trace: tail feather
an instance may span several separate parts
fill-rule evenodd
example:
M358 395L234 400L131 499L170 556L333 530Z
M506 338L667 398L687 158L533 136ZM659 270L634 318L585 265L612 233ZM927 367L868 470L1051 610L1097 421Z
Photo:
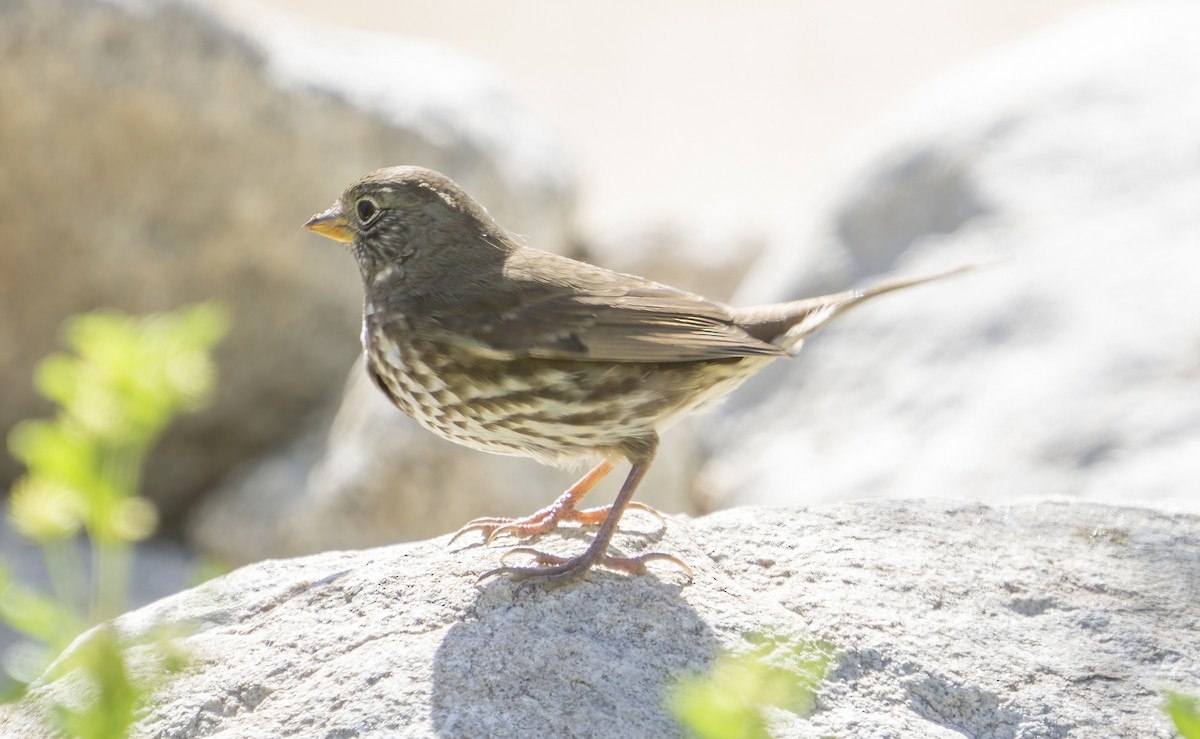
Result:
M912 278L896 278L862 289L856 289L784 303L740 309L736 313L735 322L755 338L774 344L793 354L799 349L803 339L852 307L879 295L943 279L976 269L979 264L970 264L935 274Z

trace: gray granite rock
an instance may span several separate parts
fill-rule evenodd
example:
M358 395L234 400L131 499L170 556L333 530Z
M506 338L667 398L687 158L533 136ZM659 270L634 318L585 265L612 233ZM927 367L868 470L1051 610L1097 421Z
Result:
M1029 737L1172 736L1160 691L1200 686L1200 599L1200 518L1092 504L989 505L960 501L858 501L818 509L735 509L695 520L672 517L662 539L625 530L615 543L625 551L665 550L680 554L696 571L692 584L667 564L640 578L595 571L580 582L551 591L494 580L475 587L474 578L497 563L499 548L448 548L445 538L378 549L255 564L120 618L116 626L135 645L157 624L190 624L191 669L164 687L133 736L453 736L666 737L680 734L661 701L673 679L707 669L720 649L744 653L762 635L790 644L825 643L833 661L810 718L775 710L771 725L777 736ZM25 703L0 709L0 733L33 736L46 699L70 700L78 686L70 675L36 688ZM550 551L573 552L584 545L577 535L544 539Z
M777 240L740 291L739 302L770 302L850 283L868 283L877 271L906 273L999 257L1008 261L990 270L876 301L813 339L795 361L778 363L738 393L706 425L713 458L703 474L716 505L751 503L791 504L858 497L951 495L1006 500L1017 494L1113 501L1200 511L1194 483L1200 476L1200 298L1195 283L1200 270L1200 166L1200 86L1200 5L1182 3L1115 5L1079 16L960 71L926 92L857 141L857 154L828 199L796 226L808 239Z
M7 225L0 260L0 435L20 419L45 411L33 395L31 372L36 361L56 347L56 327L69 314L106 306L145 313L206 299L220 300L233 310L233 331L219 350L220 386L212 408L172 429L151 462L146 484L170 513L211 485L235 463L292 437L315 409L335 404L346 370L356 357L360 290L354 264L341 250L298 227L310 214L327 206L352 179L383 165L414 162L446 171L486 202L499 220L548 249L566 248L569 238L573 186L562 156L546 132L517 107L488 69L436 44L319 27L263 11L224 21L186 0L3 0L0 4L0 196L0 220ZM0 455L0 485L14 477L15 463Z

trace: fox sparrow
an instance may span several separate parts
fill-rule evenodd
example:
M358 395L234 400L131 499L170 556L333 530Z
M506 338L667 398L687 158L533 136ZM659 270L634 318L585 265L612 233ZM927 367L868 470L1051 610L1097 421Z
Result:
M594 539L582 554L567 559L524 547L509 551L533 557L535 567L504 566L487 573L559 583L579 577L594 565L642 574L648 561L667 560L688 568L674 556L657 552L630 558L607 553L622 512L631 506L651 510L630 500L655 455L660 433L683 415L722 397L773 360L796 353L805 337L850 307L872 297L952 274L888 281L877 286L781 304L737 309L664 285L523 246L455 183L438 172L411 165L377 170L354 182L329 209L311 218L304 227L351 246L365 286L362 338L368 374L391 401L425 428L449 440L481 451L529 457L553 466L595 459L600 462L549 506L525 518L482 518L470 522L455 535L478 530L489 541L502 534L531 539L566 522L600 526ZM632 466L612 506L579 511L576 504L621 460Z

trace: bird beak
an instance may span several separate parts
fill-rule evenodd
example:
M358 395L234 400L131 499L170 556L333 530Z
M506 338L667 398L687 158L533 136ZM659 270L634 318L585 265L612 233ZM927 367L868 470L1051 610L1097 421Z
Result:
M354 232L350 227L339 201L334 203L329 209L313 216L305 223L303 227L339 242L348 243L354 241Z

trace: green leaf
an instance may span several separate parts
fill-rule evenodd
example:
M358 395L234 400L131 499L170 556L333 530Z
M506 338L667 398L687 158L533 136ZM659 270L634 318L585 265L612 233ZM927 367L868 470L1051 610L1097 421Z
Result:
M31 420L18 423L9 435L9 447L14 457L24 463L32 475L48 478L68 487L85 488L96 478L95 464L96 450L94 443L74 428L59 421Z
M90 620L123 611L129 576L129 543L149 537L158 524L156 508L138 494L146 453L177 414L203 406L217 384L211 349L229 329L228 315L222 308L206 304L156 316L134 317L110 311L73 317L64 323L63 334L73 353L49 355L36 369L35 382L40 393L57 404L55 419L19 423L8 436L9 449L28 469L10 495L9 515L16 530L40 544L56 587L56 598L20 585L0 566L0 620L36 640L8 654L4 663L10 679L0 685L4 697L18 698L29 679L72 679L84 684L72 704L51 707L60 731L69 736L93 739L124 737L150 690L170 673L186 666L186 655L164 630L160 642L138 645L141 670L148 678L135 678L128 665L129 655L112 626L97 627L80 641L72 642ZM72 559L77 545L70 539L86 528L93 550L92 583ZM49 657L68 649L42 673Z
M144 498L132 497L117 501L113 507L109 525L113 539L128 542L134 542L143 540L149 537L157 527L158 519L158 513L153 504Z
M109 625L94 631L68 655L69 664L66 668L82 671L94 694L94 699L81 709L59 704L55 706L54 714L59 727L69 736L85 739L124 739L135 718L136 710L144 696L143 691L130 676L125 653L116 631Z
M44 397L62 406L69 406L73 403L82 368L78 358L60 354L52 354L43 359L35 370L35 386Z
M1196 698L1173 692L1166 693L1168 700L1165 710L1174 723L1177 731L1183 739L1200 739L1200 712Z
M764 707L781 708L805 717L815 706L815 692L828 668L828 645L799 644L792 645L758 637L749 637L757 647L741 655L723 654L718 656L708 674L680 679L668 694L668 706L672 713L693 735L702 739L756 739L769 736Z
M14 630L45 643L58 646L65 640L63 635L73 635L79 632L81 625L80 619L64 604L31 588L10 581L0 593L0 619Z
M73 536L82 525L86 511L79 493L50 479L26 476L18 480L11 493L9 501L9 516L14 528L28 538L40 543L58 541Z

